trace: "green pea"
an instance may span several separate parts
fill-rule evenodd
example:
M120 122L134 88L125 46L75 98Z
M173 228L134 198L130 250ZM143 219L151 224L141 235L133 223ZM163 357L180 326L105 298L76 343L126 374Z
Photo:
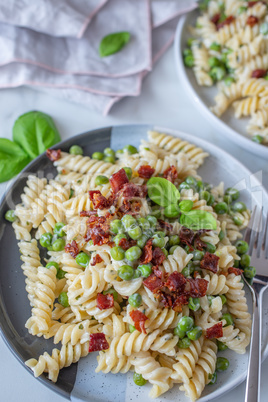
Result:
M110 289L103 291L104 296L105 295L108 294L112 294L115 301L118 299L118 295L117 291L113 288L110 288Z
M16 218L15 211L13 210L8 210L5 214L5 219L10 222L14 222L15 221L17 217Z
M192 68L194 65L194 58L192 54L187 55L189 56L184 57L184 63L186 67Z
M193 256L193 260L196 261L200 261L202 260L204 256L204 252L199 250L194 250Z
M239 255L246 254L249 248L248 243L246 241L240 240L236 242L235 246L237 250L237 252Z
M138 308L140 306L142 302L142 298L140 294L136 293L131 295L130 295L128 299L129 304L133 307L136 308Z
M101 152L94 152L92 155L92 159L101 160L105 159L104 158L104 154Z
M210 49L216 51L218 51L218 53L221 49L221 45L215 42L214 42L210 45Z
M66 234L62 229L65 225L64 223L60 222L58 223L56 223L56 224L53 231L55 235L60 236L58 237L62 237L66 235Z
M222 320L225 320L226 321L226 325L224 326L233 325L234 323L233 319L230 313L227 313L222 315Z
M214 57L209 57L208 62L209 66L212 67L217 67L222 65L222 63L218 58Z
M190 55L192 56L193 54L191 49L189 48L187 48L183 50L183 56L186 57Z
M195 270L196 268L196 266L193 261L189 261L189 264L188 262L187 266L190 270L191 275Z
M182 331L186 332L190 330L194 327L194 319L192 317L184 316L185 317L181 317L177 325L178 328Z
M69 152L70 154L79 155L83 155L83 150L80 146L76 145L74 145L70 147Z
M175 327L174 331L174 335L175 335L182 339L183 338L185 337L186 333L186 332L182 330L177 326L178 327Z
M132 261L138 260L141 256L142 255L142 251L138 246L134 246L130 248L125 252L125 256L127 260Z
M233 267L238 268L239 268L240 262L239 260L234 260Z
M135 326L134 326L130 324L129 325L129 332L131 333L135 331L136 330Z
M185 266L181 272L183 276L187 278L187 277L191 276L190 268L186 266L186 268Z
M226 74L226 68L225 70L224 66L214 66L216 67L212 67L212 68L209 73L209 74L214 81L221 81L224 77Z
M41 237L39 241L40 241L40 245L43 247L47 248L47 247L51 246L52 238L53 237L52 234L47 232L48 233L44 233Z
M197 182L197 187L198 191L200 191L204 189L204 185L203 181L199 180Z
M139 225L142 229L144 231L148 230L149 228L150 230L150 225L149 221L145 218L141 217L142 218L138 218L138 221L137 219Z
M227 345L226 345L222 342L217 339L216 341L217 341L218 350L220 351L224 351L224 350L228 349Z
M229 366L229 362L228 359L227 359L223 357L218 357L216 361L216 370L221 372L222 371L223 371L227 370Z
M236 82L234 81L236 80L232 77L231 76L227 76L224 80L225 85L228 87L230 87L232 83Z
M60 239L56 239L52 244L52 247L53 251L60 251L64 250L65 244L65 240L61 238Z
M208 252L213 254L213 252L214 254L216 250L216 246L212 244L207 242L206 245L206 251L208 251Z
M130 228L131 226L136 225L137 225L137 222L135 218L131 215L126 214L122 217L121 221L123 224L126 230Z
M191 344L191 340L187 337L186 337L182 339L179 339L178 344L177 344L180 349L184 349L189 348Z
M194 341L198 339L202 336L202 328L199 326L195 326L194 328L187 332L187 336L189 339Z
M122 233L118 233L113 239L114 243L118 246L121 240L123 239L127 239L127 238L126 234Z
M266 35L268 34L268 23L266 22L265 22L260 25L260 29L259 29L261 34Z
M123 153L124 153L122 149L120 149L116 151L116 157L119 158L121 157Z
M208 384L208 385L212 385L216 383L217 379L217 374L215 371L213 374L209 374L209 377L207 377L211 380L210 381Z
M125 257L125 251L121 248L122 247L117 246L113 247L110 251L111 257L116 261L120 261L124 259Z
M190 310L197 311L200 307L200 299L198 298L194 298L190 297L189 300L188 306Z
M179 203L179 210L180 208L181 212L186 213L190 211L193 207L193 201L189 200L184 200Z
M105 156L104 159L105 162L113 164L115 163L115 157L111 156Z
M219 240L222 241L224 239L225 235L224 231L222 229L219 233Z
M46 264L46 268L51 268L49 267L54 266L57 270L58 272L59 268L59 264L56 262L52 261Z
M264 137L260 135L255 135L252 137L252 141L258 143L258 144L262 144L264 139ZM267 81L268 77L268 76L266 76L265 78Z
M137 271L139 270L141 272L141 276L145 278L149 277L151 275L152 271L151 264L142 264L137 267Z
M142 250L146 244L147 240L148 242L149 237L145 234L143 234L137 241L137 246L141 248Z
M112 149L108 147L106 148L105 148L103 152L105 156L111 157L115 157L115 151Z
M229 195L224 195L223 200L227 205L227 206L231 206L230 205L232 202L233 201L231 196Z
M236 224L234 225L241 226L243 223L243 221L239 218L237 216L233 216L232 218L234 223Z
M147 382L148 381L144 379L142 375L135 372L134 371L133 379L134 383L139 386L144 386Z
M208 294L207 299L210 307L212 305L212 301L215 297L211 295L209 295Z
M124 230L124 228L122 222L118 219L116 219L110 222L110 231L113 233L118 234L123 232Z
M245 277L249 279L253 279L255 277L256 273L256 268L252 266L249 266L244 269L244 273Z
M161 248L165 246L165 239L162 237L157 236L159 235L154 235L153 238L153 246Z
M224 202L219 202L221 203L217 203L214 207L214 209L216 213L221 215L227 213L228 211L228 205Z
M67 307L69 307L69 304L67 292L61 292L58 297L58 301L62 306L66 308Z
M168 250L165 248L163 248L161 249L167 259L169 252L168 254Z
M194 177L190 176L187 176L185 180L185 181L188 185L196 187L195 186L197 185L197 181Z
M231 188L227 188L225 192L225 195L227 195L231 196L232 200L232 201L236 201L239 197L240 196L240 192L237 189L230 187Z
M197 39L194 38L188 38L187 41L187 46L191 47L193 42Z
M132 227L128 229L128 235L129 235L131 239L136 240L137 240L142 236L142 232L141 228L137 225L136 226L132 226Z
M178 205L176 204L171 204L164 208L164 213L165 217L170 218L174 218L178 216L179 216L180 210Z
M138 153L138 151L136 147L132 145L127 145L123 147L123 151L126 152L131 155L134 154Z
M240 202L235 202L232 207L232 210L236 212L240 212L239 213L243 212L247 210L247 208L245 204L246 203Z
M186 189L186 190L191 189L190 185L185 182L182 182L179 186L179 191Z
M118 274L121 279L128 281L132 279L134 275L134 270L131 266L127 265L122 265L118 271Z
M98 186L103 185L109 183L109 181L108 177L107 177L103 175L100 175L96 177L95 180L95 185Z
M211 193L208 202L207 200L207 205L212 206L215 202L215 198Z
M141 271L137 269L135 269L134 272L134 278L133 276L134 279L138 278L142 276Z
M204 190L200 192L200 199L204 199L207 203L209 201L210 197L210 193L208 191Z
M222 295L220 295L220 297L222 301L222 305L224 305L227 301L226 296Z
M180 239L178 235L173 235L169 237L169 242L168 240L169 246L173 246L181 244L180 243Z
M63 279L65 276L67 272L65 271L60 268L57 272L56 278L57 277L59 279Z
M132 169L129 167L123 167L123 168L125 171L129 180L131 179L132 175Z
M80 252L76 257L76 263L81 266L84 267L86 267L89 263L90 259L89 255L84 252Z
M174 246L173 246L169 249L169 253L170 255L174 254L175 250L179 247L176 245Z
M160 209L158 205L156 205L151 208L151 213L153 216L154 217L157 219L161 218L163 211L163 209Z
M243 268L249 267L250 265L251 259L249 255L245 254L244 254L241 256L240 265Z

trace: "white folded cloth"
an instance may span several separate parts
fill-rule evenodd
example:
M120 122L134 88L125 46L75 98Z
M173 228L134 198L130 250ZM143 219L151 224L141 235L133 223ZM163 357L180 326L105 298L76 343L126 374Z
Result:
M172 42L177 22L178 16L196 7L196 2L191 0L96 0L92 1L62 0L53 1L49 0L8 0L0 0L0 80L0 88L14 87L22 85L37 87L50 93L82 104L104 114L108 112L113 104L124 96L136 96L140 94L142 79L152 68L153 64L163 53ZM107 57L101 58L98 53L99 43L104 36L118 31L129 31L131 36L130 42L119 52Z

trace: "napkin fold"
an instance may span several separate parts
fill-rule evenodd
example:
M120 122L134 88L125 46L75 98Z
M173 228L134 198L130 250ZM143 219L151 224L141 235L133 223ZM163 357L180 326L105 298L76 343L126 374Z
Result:
M37 88L64 99L80 103L103 114L108 113L113 104L125 96L137 96L141 93L142 80L168 47L172 43L179 15L195 8L197 2L190 0L106 0L82 1L77 5L75 0L56 0L55 14L59 16L57 25L56 23L52 0L39 0L43 12L40 24L33 21L37 9L34 0L11 0L7 7L5 0L0 0L0 50L0 88L15 87L25 85ZM103 36L120 31L129 31L132 39L119 53L103 58L98 55L99 44ZM24 12L16 12L13 19L11 13L18 3L25 5ZM48 21L52 12L53 17Z

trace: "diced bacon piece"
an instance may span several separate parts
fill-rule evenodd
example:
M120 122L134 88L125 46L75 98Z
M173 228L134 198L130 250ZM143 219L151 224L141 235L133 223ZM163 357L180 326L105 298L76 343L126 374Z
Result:
M208 285L208 281L202 278L194 278L196 279L190 278L185 279L190 286L190 288L188 292L190 297L196 298L200 297L204 297L206 294L207 289Z
M101 263L103 261L102 257L98 254L97 254L92 258L91 265L94 266L97 264Z
M147 278L143 281L143 285L145 286L151 291L155 293L159 290L160 290L163 285L163 281L153 273Z
M181 312L182 310L182 306L188 304L188 296L186 294L182 294L182 295L177 296L173 302L172 307L173 310L177 312Z
M153 242L152 239L149 239L146 243L143 249L142 256L141 254L140 262L141 264L145 264L150 263L153 257L152 242Z
M123 238L119 241L118 245L125 250L129 249L129 248L134 246L138 243L134 240L129 240L125 238Z
M153 175L155 171L154 167L153 169L150 165L144 165L140 166L140 167L138 171L139 177L146 179L152 178L150 177Z
M214 16L209 20L216 25L217 25L220 19L220 13L218 13L214 14Z
M176 167L173 165L171 166L165 170L163 174L163 178L164 178L168 180L173 183L174 183L175 179L177 179L178 175L178 173Z
M93 333L95 334L90 334L89 341L89 352L93 352L98 351L105 350L109 349L109 345L105 337L105 334L103 333Z
M214 254L212 254L208 252L206 252L203 258L200 263L201 270L202 269L206 269L214 273L217 273L219 257Z
M114 298L112 294L108 294L104 295L102 293L98 293L97 296L97 307L101 310L109 309L110 308L114 306Z
M220 323L217 323L211 327L206 329L206 333L205 336L207 339L220 338L224 335L223 334L222 322L218 322Z
M169 223L161 219L158 219L158 223L161 229L166 232L170 232L174 229L173 228L172 224Z
M179 291L181 292L184 290L186 282L186 278L180 273L176 271L170 275L165 283L165 285L171 292L175 292Z
M220 23L217 24L217 30L221 29L222 27L226 25L230 25L235 19L235 17L231 15L232 16L228 16L225 20Z
M183 226L180 231L179 235L181 243L185 244L189 246L191 246L193 242L195 234L194 233L192 230Z
M207 245L204 241L203 242L200 238L201 235L207 232L206 230L202 229L200 230L195 234L194 239L194 247L199 250L204 250L202 249L207 247Z
M74 259L79 253L79 249L76 241L74 239L72 242L67 244L65 247L65 252L71 254L71 255Z
M252 27L257 24L258 24L259 19L255 16L252 16L252 15L248 17L246 23L246 25L250 25L248 26Z
M139 185L132 183L126 183L128 184L124 184L120 192L124 198L128 198L129 199L135 197L145 198L147 194L147 190L146 185Z
M47 157L53 162L58 160L59 158L60 160L61 155L61 151L60 149L56 150L47 149L46 154Z
M148 317L138 310L132 310L129 314L134 323L134 325L137 330L146 334L145 326L145 322L148 318Z
M129 180L127 175L124 169L122 168L117 172L112 175L110 179L111 188L115 194L122 188L124 184L129 183Z
M231 274L233 273L234 274L237 276L240 275L242 275L242 270L238 268L233 267L229 267L228 269L228 273Z
M89 197L93 204L93 208L96 210L97 209L106 209L110 207L111 205L107 199L103 196L99 190L92 190L94 191L89 191Z
M257 69L253 71L251 75L252 78L262 78L266 76L267 74L267 70L263 69Z
M87 211L83 210L81 211L80 212L80 217L90 217L91 215L95 215L96 217L96 211Z
M164 253L161 249L162 248L157 247L153 249L152 254L152 261L153 265L161 265L166 258L165 254Z
M101 245L109 242L109 225L107 222L106 218L103 216L100 217L92 215L87 221L87 231L85 236L84 236L86 241L88 241L92 239L94 245Z

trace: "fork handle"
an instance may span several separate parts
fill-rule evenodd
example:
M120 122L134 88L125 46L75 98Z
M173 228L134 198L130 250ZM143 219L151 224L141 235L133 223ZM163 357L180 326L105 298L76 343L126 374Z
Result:
M253 292L253 304L252 327L252 331L251 338L249 359L247 377L246 387L245 402L260 402L260 376L261 354L261 342L260 319L259 296L257 292Z

